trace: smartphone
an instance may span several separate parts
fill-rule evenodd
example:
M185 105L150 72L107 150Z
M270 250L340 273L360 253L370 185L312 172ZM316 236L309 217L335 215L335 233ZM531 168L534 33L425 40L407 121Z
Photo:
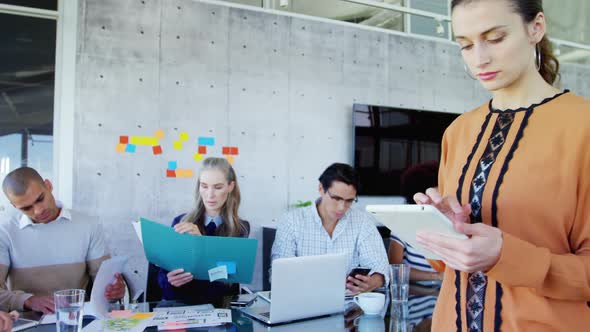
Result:
M250 306L254 301L257 298L256 294L241 294L233 297L230 303L230 305L240 307Z
M352 269L348 276L353 277L353 279L356 275L360 275L359 274L364 276L368 275L371 270L370 268L362 267L358 267Z

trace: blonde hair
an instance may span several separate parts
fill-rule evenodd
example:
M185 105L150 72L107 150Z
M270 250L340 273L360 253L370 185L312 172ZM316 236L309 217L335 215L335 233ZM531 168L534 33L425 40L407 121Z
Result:
M206 170L217 170L223 173L228 184L234 183L234 187L232 191L228 193L227 199L221 209L220 215L223 219L223 224L218 228L217 233L222 236L237 237L243 236L247 232L238 215L238 211L241 199L240 192L235 172L233 168L227 160L223 158L215 158L211 157L204 160L203 164L200 170L195 189L195 204L192 210L183 217L181 222L187 222L196 224L199 228L202 234L206 233L202 222L206 211L200 192L200 174Z

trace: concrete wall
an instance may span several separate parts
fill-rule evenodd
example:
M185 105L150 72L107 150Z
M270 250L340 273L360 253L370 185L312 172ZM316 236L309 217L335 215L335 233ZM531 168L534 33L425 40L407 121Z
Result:
M218 142L208 155L220 155L222 145L238 146L241 150L235 164L243 197L241 215L254 225L251 237L261 238L261 225L273 223L293 202L316 198L317 178L326 166L335 161L352 162L352 103L357 102L461 113L485 101L489 95L465 75L457 47L447 42L413 38L389 32L320 20L187 0L82 0L80 7L77 57L73 204L75 208L99 216L105 227L112 250L116 255L125 254L132 257L128 272L137 272L132 283L142 289L147 263L129 222L142 216L167 223L176 215L190 208L195 179L173 179L165 177L168 160L177 160L180 167L197 170L201 163L193 160L196 136L214 136ZM138 147L136 153L116 153L115 148L120 135L152 135L157 128L165 131L163 155L153 156L149 147ZM588 73L588 69L565 67L565 83L574 90L589 95L590 84L581 78ZM172 150L172 143L183 130L189 133L192 145L181 150ZM261 288L261 259L259 255L253 288Z

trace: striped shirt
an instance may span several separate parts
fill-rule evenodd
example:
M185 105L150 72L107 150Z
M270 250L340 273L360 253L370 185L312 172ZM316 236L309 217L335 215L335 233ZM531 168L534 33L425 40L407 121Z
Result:
M25 215L16 215L0 223L0 310L8 311L13 310L23 310L23 304L30 297L34 295L41 296L52 295L55 290L74 288L86 289L90 277L94 278L102 261L108 258L108 253L101 226L98 222L86 216L67 209L62 208L58 218L46 224L34 223Z
M383 241L376 227L374 218L368 213L351 207L338 222L331 237L323 226L315 204L307 207L293 209L285 214L278 223L276 235L272 250L271 260L279 258L344 253L349 257L348 266L349 271L356 267L361 266L371 268L371 274L376 273L383 274L386 285L389 280L387 255Z
M438 297L436 296L428 296L410 295L408 299L408 321L412 326L416 326L424 319L432 317L435 305Z
M400 244L404 248L403 259L402 263L408 264L412 268L418 270L430 272L436 272L427 261L424 256L423 256L418 252L409 244L399 238L392 233L390 239Z

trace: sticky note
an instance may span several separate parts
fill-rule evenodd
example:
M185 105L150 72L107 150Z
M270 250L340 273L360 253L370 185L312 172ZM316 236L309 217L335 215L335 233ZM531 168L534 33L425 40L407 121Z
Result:
M230 147L230 153L228 154L233 155L237 155L239 154L239 150L238 147Z
M230 155L226 156L226 158L231 165L233 165L235 161L234 157Z
M226 279L228 278L227 267L223 265L208 270L208 271L210 282L221 279Z
M129 137L127 136L120 136L119 143L122 144L128 144L129 142Z
M152 313L135 313L135 314L129 317L129 318L133 319L137 319L141 320L150 318L154 316L154 314Z
M198 149L198 153L201 154L207 154L207 147L205 146L199 146Z
M177 169L176 172L176 177L181 178L188 178L193 177L193 170L189 169Z
M221 261L216 263L217 266L226 266L228 275L229 274L235 274L236 272L236 262L232 261Z
M176 176L176 172L177 171L168 169L167 171L166 169L166 177L173 178L177 177Z
M177 168L177 162L175 161L169 161L168 164L168 169L171 170L176 170Z
M230 147L222 147L222 154L225 155L229 155L230 153Z
M195 153L194 156L195 161L199 161L203 160L203 155L202 155L199 153Z
M154 155L158 155L162 154L162 147L159 145L157 145L152 147L153 153Z
M125 151L129 153L135 153L136 149L136 145L132 144L127 144L126 147Z
M185 142L183 141L188 141L189 137L188 133L186 132L182 132L181 131L179 140Z
M199 137L198 140L198 145L207 146L214 146L215 144L215 139L212 137Z
M183 148L183 144L182 141L174 141L173 143L174 149L179 150L180 150Z
M130 141L131 144L145 146L154 146L159 144L158 139L154 137L142 136L131 136Z
M121 153L126 151L127 144L117 144L116 148L116 152L117 152Z
M113 310L109 314L111 318L127 318L131 316L132 316L133 313L132 310Z
M158 131L157 129L154 135L158 140L160 140L164 138L164 131L160 129Z

